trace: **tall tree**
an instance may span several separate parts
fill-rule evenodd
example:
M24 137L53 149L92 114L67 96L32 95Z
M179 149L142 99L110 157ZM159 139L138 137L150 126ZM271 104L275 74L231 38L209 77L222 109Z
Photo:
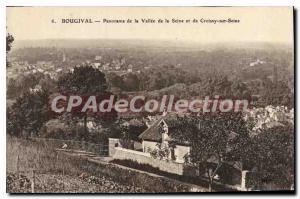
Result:
M123 80L124 86L127 91L137 91L139 88L139 84L140 82L136 74L128 73L130 74L125 75Z
M240 113L216 113L214 114L204 114L199 116L180 118L179 117L177 122L179 123L171 136L177 140L181 140L181 142L189 143L191 147L191 152L187 158L187 162L190 162L198 168L199 174L203 174L207 176L209 181L209 190L212 191L212 185L219 169L228 161L242 161L242 155L238 156L234 150L241 152L242 150L242 144L238 145L237 142L241 142L248 138L248 128Z
M111 93L107 91L108 86L106 81L105 74L89 65L82 65L84 66L74 68L74 71L65 74L60 77L58 81L58 90L62 93L66 93L70 95L79 95L84 98L91 96L98 96L102 99L109 98ZM84 124L85 132L87 132L87 120L88 116L95 116L99 113L94 113L90 111L83 112L79 111L72 111L71 113L74 118L82 119ZM113 120L116 116L116 112L112 112L107 114L105 118L100 116L101 121Z
M293 126L289 125L288 126L274 127L275 128L265 129L259 134L254 137L251 141L251 145L248 145L249 149L247 154L248 162L255 166L253 169L260 173L261 182L272 183L281 189L290 189L294 182L294 130Z
M10 134L18 136L22 136L22 133L25 133L25 136L29 136L33 135L34 136L38 135L39 131L43 124L47 121L49 117L48 110L48 93L45 91L40 91L36 92L28 92L18 98L14 104L8 109L7 114L7 126L8 126L7 130Z
M122 90L124 90L125 86L125 84L122 77L121 77L114 73L110 73L107 78L108 78L109 84L110 82L111 87L117 87L121 89Z
M12 44L14 40L14 37L10 34L8 33L6 36L6 54L11 50ZM6 57L6 67L9 67L10 65L10 64L7 59Z

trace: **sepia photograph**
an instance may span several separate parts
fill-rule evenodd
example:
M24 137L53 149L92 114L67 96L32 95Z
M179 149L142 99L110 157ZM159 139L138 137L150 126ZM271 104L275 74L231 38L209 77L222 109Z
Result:
M6 192L10 194L37 193L151 193L155 194L170 193L284 193L295 194L295 126L294 7L77 7L29 7L7 6L6 11Z

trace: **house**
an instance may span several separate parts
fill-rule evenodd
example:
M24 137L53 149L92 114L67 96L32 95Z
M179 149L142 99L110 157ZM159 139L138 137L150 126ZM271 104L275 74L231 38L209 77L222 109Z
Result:
M252 66L250 67L255 66L260 64L264 64L266 62L258 59L255 61L250 63L249 66Z
M172 134L178 126L178 117L182 117L177 113L165 113L161 115L149 116L148 115L146 125L147 123L148 128L138 136L141 143L141 150L135 147L131 148L125 148L121 140L117 138L109 138L109 156L114 159L123 160L130 160L140 164L149 165L162 171L178 175L194 178L200 177L204 178L208 176L205 170L201 171L193 165L188 163L189 161L188 156L191 152L191 148L190 144L181 140L177 140ZM223 183L236 188L240 190L244 190L246 186L246 173L249 171L242 171L238 163L240 162L226 162L217 172L214 177L219 183ZM212 157L211 162L212 168L215 161Z
M176 128L171 121L176 119L174 114L167 114L165 113L157 119L152 119L152 124L147 123L148 127L143 133L138 136L142 141L142 147L144 153L150 153L155 150L159 150L160 148L164 148L169 149L169 157L167 157L168 160L172 160L179 163L184 163L187 157L190 152L190 146L188 146L188 143L183 143L179 140L174 140L172 137L172 129Z

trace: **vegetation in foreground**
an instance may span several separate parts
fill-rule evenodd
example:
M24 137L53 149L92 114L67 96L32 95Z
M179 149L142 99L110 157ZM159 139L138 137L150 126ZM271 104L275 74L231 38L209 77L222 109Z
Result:
M83 171L80 167L81 161L79 161L67 156L62 156L55 151L52 144L37 142L26 140L7 137L7 175L6 180L8 193L31 193L32 191L31 185L32 171L35 173L35 180L34 192L37 193L118 193L123 192L127 193L146 192L141 187L122 184L113 180L107 176L103 176L99 175L95 176Z

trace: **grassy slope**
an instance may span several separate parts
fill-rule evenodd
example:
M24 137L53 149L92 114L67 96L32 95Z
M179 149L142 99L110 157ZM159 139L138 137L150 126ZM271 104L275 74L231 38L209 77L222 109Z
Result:
M113 192L111 193L120 192L142 192L145 191L136 186L125 185L114 181L106 176L92 176L88 173L84 173L80 165L82 162L70 157L59 154L53 149L53 144L45 142L40 142L29 140L18 139L10 137L7 137L7 192L12 193L25 193L31 191L30 183L31 175L31 171L35 170L35 192L47 193L62 192L60 193L71 192L81 192L94 193ZM16 175L19 170L20 176Z

